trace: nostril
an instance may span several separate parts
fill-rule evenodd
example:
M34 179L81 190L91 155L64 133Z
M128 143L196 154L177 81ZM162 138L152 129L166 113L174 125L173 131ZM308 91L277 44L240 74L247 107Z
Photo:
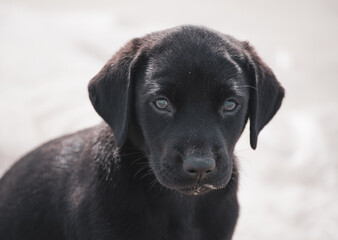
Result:
M185 159L183 163L183 168L186 173L190 176L195 178L196 177L200 176L201 177L206 177L206 175L209 175L214 170L216 166L215 161L213 158L207 158L193 157L189 157Z

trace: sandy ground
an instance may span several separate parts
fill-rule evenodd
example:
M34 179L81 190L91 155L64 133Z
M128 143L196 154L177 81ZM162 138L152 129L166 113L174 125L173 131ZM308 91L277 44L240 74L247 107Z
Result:
M47 140L100 122L87 97L86 86L90 78L95 75L111 55L129 39L152 31L187 23L204 25L232 35L242 40L249 40L274 71L288 93L281 110L273 120L261 133L257 151L250 150L247 130L243 135L236 150L241 162L241 185L240 189L241 215L234 239L243 240L258 239L262 240L279 239L329 240L338 239L338 113L337 109L338 71L338 2L332 0L304 1L267 1L219 1L182 1L174 0L163 2L153 0L135 1L86 1L0 0L0 176L20 156Z

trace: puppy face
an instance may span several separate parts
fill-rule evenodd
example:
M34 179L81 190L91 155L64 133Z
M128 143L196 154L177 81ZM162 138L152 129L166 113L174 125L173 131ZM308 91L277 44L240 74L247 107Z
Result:
M89 86L90 96L95 108L112 128L118 144L122 146L128 136L135 136L130 140L140 147L146 154L154 174L159 182L166 187L187 194L199 194L226 186L232 174L234 164L233 153L235 145L241 134L249 117L251 121L251 146L256 147L258 133L273 116L280 106L283 95L283 90L268 67L261 61L249 45L208 29L188 26L168 30L148 35L141 39L136 39L119 51L113 58L91 82ZM129 127L132 121L133 127ZM109 111L115 110L114 114Z
M184 193L201 193L211 189L224 187L229 180L232 172L234 147L245 125L248 114L249 91L247 87L248 82L240 66L229 55L226 48L216 48L207 41L195 43L194 41L183 42L185 39L180 39L181 45L167 43L159 49L154 49L150 57L143 76L138 79L136 86L135 98L136 114L145 142L146 149L152 169L161 184Z

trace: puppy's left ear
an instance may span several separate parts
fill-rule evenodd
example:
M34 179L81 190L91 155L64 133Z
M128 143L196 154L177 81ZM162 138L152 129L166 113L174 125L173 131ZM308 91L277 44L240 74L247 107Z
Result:
M142 43L141 39L137 38L130 41L111 58L101 70L88 84L89 97L96 111L112 129L114 134L116 144L119 148L123 145L127 137L131 105L133 94L133 89L136 70L141 58L141 53Z
M284 89L277 80L271 69L262 61L253 48L246 41L244 44L245 54L247 58L250 78L252 88L250 90L250 104L249 108L250 126L250 143L252 148L256 150L257 144L258 134L263 128L273 117L276 113L280 107L284 96Z

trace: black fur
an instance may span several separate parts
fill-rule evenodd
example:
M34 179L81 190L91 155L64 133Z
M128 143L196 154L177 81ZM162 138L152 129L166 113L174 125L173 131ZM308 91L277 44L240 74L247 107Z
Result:
M251 147L256 148L258 134L277 112L284 96L284 91L269 68L265 65L248 43L238 41L230 36L202 27L183 26L154 33L132 40L118 52L91 81L88 88L90 98L95 109L106 122L89 129L51 141L31 152L18 161L0 180L0 239L13 240L55 240L92 239L96 240L119 239L155 240L164 239L186 240L211 239L231 239L239 213L237 198L238 172L233 149L250 117ZM165 99L170 104L164 110L156 106L157 99ZM236 102L234 110L225 110L224 105L227 99Z

